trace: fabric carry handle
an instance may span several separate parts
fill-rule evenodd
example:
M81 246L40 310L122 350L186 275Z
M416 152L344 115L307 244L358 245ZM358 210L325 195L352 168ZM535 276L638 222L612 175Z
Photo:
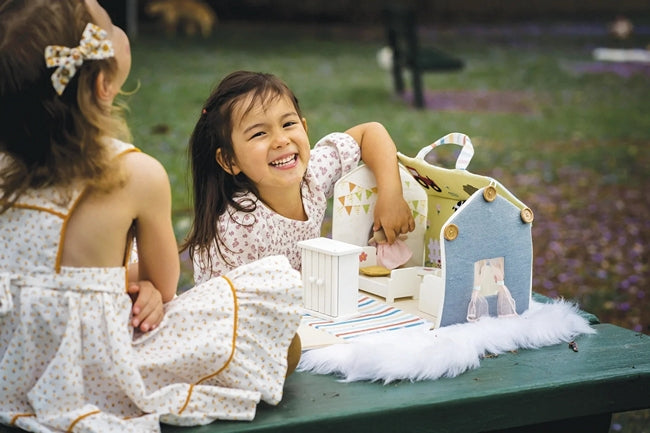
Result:
M456 132L448 134L429 145L421 149L416 156L416 159L424 160L425 156L436 147L443 144L455 144L462 147L461 151L456 161L455 167L456 169L465 170L469 164L474 154L474 149L471 140L467 135Z

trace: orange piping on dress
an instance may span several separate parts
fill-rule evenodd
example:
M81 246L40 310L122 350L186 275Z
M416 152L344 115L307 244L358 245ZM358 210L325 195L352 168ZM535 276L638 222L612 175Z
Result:
M232 346L231 352L228 358L222 367L214 373L200 379L196 384L196 386L207 380L217 375L227 368L227 367L232 360L234 356L235 351L237 334L238 312L238 303L236 294L236 290L231 280L224 276L220 276L229 284L233 297L234 306L233 323L233 329ZM178 414L180 415L185 409L189 403L190 397L193 390L193 384L188 391L188 396L186 402L180 410Z
M21 413L13 416L9 424L13 426L17 420L18 418L25 417L35 417L35 414L27 413Z
M69 433L72 432L76 424L80 421L84 419L89 416L97 414L102 412L99 410L95 410L82 415L75 419L70 425L66 431Z

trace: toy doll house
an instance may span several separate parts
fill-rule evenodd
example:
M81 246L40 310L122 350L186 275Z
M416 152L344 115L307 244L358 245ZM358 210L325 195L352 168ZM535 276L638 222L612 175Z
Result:
M400 173L405 198L415 216L416 228L405 241L413 253L409 262L381 276L359 275L358 289L385 298L387 302L393 302L395 298L410 297L418 300L419 309L435 318L434 323L436 327L477 320L484 316L506 316L520 314L529 307L532 285L532 211L495 181L478 175L471 175L469 183L464 184L465 196L455 201L451 215L444 215L431 231L433 219L441 217L441 212L435 210L437 197L429 195L410 170L400 165ZM361 247L362 251L359 257L359 268L371 267L377 264L376 248L368 245L372 225L376 190L375 178L366 166L361 165L338 181L334 191L332 237L336 240Z

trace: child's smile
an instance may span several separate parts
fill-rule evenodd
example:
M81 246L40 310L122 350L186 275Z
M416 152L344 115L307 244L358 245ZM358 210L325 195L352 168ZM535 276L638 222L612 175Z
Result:
M297 164L298 158L297 160L298 154L294 154L283 158L280 158L276 160L271 162L270 165L277 168L284 169L292 168Z

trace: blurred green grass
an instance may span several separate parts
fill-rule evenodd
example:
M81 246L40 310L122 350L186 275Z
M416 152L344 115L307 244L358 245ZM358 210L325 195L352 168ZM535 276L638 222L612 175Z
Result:
M551 169L545 176L558 176L552 168L570 164L585 166L602 172L606 181L622 183L631 175L646 175L648 170L634 161L640 156L646 158L650 118L647 114L650 90L647 73L622 78L614 74L582 74L571 71L572 66L591 61L591 48L610 43L606 34L583 35L530 33L478 32L467 27L437 32L423 32L423 39L463 58L468 66L461 72L424 75L428 91L447 90L518 93L530 109L527 113L415 110L392 94L390 76L376 64L376 51L384 45L381 28L355 29L311 26L279 27L232 23L219 26L210 39L167 38L155 32L141 34L133 43L133 68L127 88L140 88L128 101L131 108L130 120L136 144L160 158L169 170L175 189L175 208L180 210L188 208L184 178L186 144L202 103L218 80L233 70L242 69L272 72L283 78L296 92L309 122L312 142L331 131L344 129L353 124L376 119L386 125L402 152L410 154L450 131L460 131L470 135L478 149L470 169L479 172L496 166L516 173L531 159L547 161Z
M133 67L126 89L138 89L127 98L135 145L159 159L168 170L172 184L175 232L180 243L188 230L191 210L186 145L204 100L219 80L231 71L242 69L270 72L282 77L296 92L307 120L312 143L329 132L342 131L357 123L374 120L384 123L402 152L409 155L449 132L460 131L470 136L477 150L469 170L495 177L532 208L536 216L533 228L534 258L533 289L543 294L575 300L581 307L597 315L601 320L646 333L650 330L649 304L650 270L650 206L647 192L650 186L650 68L624 67L608 72L591 60L592 49L601 46L645 47L650 41L650 33L623 43L610 40L602 25L574 26L567 24L496 26L455 26L421 30L424 43L431 43L462 58L467 66L459 73L425 74L425 86L430 94L455 94L456 110L417 110L393 94L390 74L378 66L375 54L385 44L381 27L353 28L329 25L278 26L223 22L209 39L168 38L155 29L144 29L132 43ZM611 431L648 432L649 411L615 416ZM479 95L495 101L515 99L497 110L480 105ZM191 285L191 272L186 261L181 285ZM451 156L441 152L440 163L450 164Z

